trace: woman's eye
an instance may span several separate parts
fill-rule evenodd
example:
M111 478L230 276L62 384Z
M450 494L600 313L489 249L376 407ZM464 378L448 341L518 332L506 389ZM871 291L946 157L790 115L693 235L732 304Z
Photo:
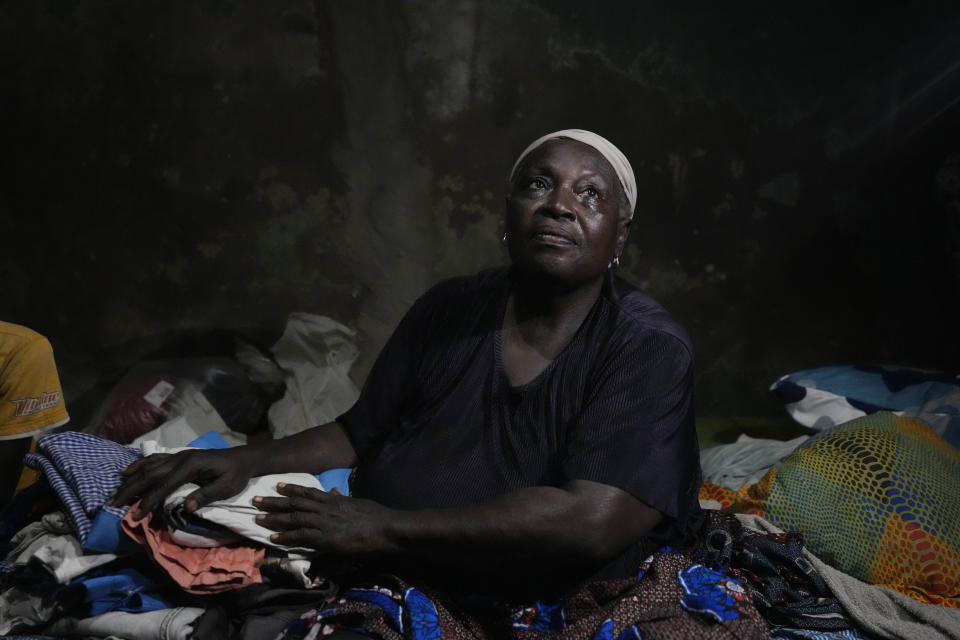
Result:
M537 178L530 181L529 186L531 188L539 190L545 188L546 185L542 179Z
M598 197L599 192L593 187L587 187L582 193L588 197L593 198Z

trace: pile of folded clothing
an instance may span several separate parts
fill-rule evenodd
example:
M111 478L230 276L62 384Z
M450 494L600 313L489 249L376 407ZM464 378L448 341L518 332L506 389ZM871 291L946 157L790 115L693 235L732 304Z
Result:
M122 479L121 471L141 456L172 451L147 440L138 449L77 431L47 435L38 441L37 452L27 455L26 464L42 473L40 482L17 495L0 516L0 605L0 634L26 633L62 636L176 639L232 637L259 638L277 634L299 614L328 600L335 591L331 582L315 572L307 549L281 546L268 540L271 532L257 525L251 499L256 495L275 496L278 481L323 489L321 482L310 474L286 474L254 478L242 493L187 514L182 502L197 485L184 485L153 512L135 520L130 509L105 504ZM196 447L225 446L217 437L191 442Z

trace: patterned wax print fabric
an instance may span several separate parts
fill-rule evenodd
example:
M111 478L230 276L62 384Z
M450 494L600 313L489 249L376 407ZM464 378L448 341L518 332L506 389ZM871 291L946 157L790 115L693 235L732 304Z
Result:
M408 312L380 354L353 409L338 418L360 457L351 486L352 494L396 508L411 509L475 504L524 486L559 485L572 478L598 482L621 488L664 514L666 520L652 549L699 526L699 463L692 402L692 348L685 330L654 299L609 274L599 297L568 346L538 377L521 387L511 386L502 365L500 331L513 280L508 269L497 269L443 282L426 293ZM598 578L627 576L650 551L629 550Z
M43 430L64 424L68 419L51 345L45 337L25 327L0 321L0 440L26 437Z
M92 519L102 510L122 519L128 507L105 506L106 499L122 483L121 471L141 456L140 450L80 432L65 432L43 436L37 441L37 453L28 453L24 460L26 465L41 472L56 493L81 543L85 541L92 527Z
M776 465L757 483L734 492L705 483L700 495L705 499L715 499L732 512L758 514L783 530L802 532L807 549L830 565L869 584L879 584L924 602L960 609L960 490L960 452L935 434L924 422L880 411L817 434Z
M731 639L769 638L765 625L741 583L722 571L692 561L688 557L665 548L646 559L635 577L587 584L568 597L549 602L537 601L525 604L511 604L462 600L457 602L387 575L362 587L346 589L334 603L309 611L287 628L276 640L298 640L320 638L338 628L386 640L466 640L496 638L576 640Z

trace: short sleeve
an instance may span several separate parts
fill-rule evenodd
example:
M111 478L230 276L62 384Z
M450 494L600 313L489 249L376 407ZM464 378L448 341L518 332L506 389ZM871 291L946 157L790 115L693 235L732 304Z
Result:
M688 345L672 335L657 331L647 331L610 352L598 371L587 402L568 428L565 451L561 454L560 469L564 478L591 480L623 489L675 521L685 520L696 497L700 481L699 458L693 415L692 354Z
M338 418L337 422L343 427L359 458L363 460L382 439L404 412L405 406L413 388L422 357L425 337L428 333L429 305L426 296L417 300L404 316L380 353L365 381L360 396L352 408Z
M0 439L9 439L29 436L43 429L65 423L68 418L51 345L47 339L41 336L37 336L10 351L0 373Z

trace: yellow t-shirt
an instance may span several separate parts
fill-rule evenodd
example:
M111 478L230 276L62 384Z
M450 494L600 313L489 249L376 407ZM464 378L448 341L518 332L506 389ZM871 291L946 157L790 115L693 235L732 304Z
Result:
M46 429L62 425L69 420L65 405L51 345L45 337L26 327L0 321L0 440L29 437Z

